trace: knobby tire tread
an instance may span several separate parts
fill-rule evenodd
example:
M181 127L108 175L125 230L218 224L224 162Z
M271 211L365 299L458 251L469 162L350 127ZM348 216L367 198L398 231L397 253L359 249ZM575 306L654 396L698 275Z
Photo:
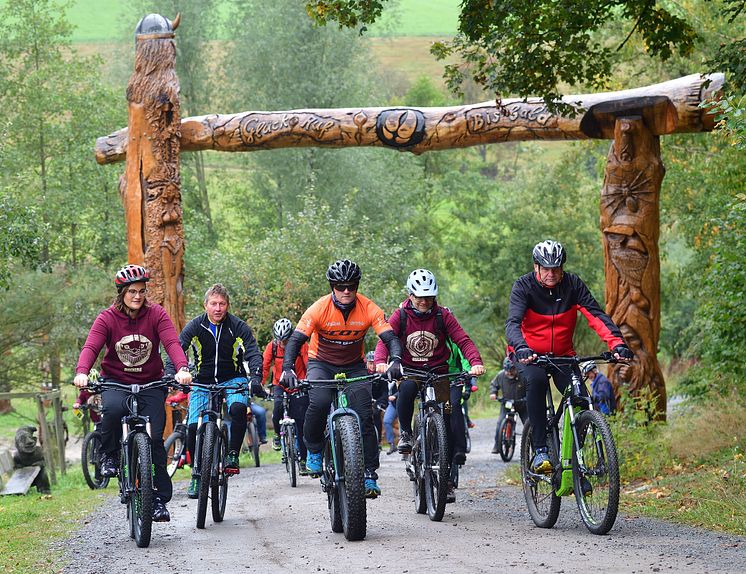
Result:
M364 463L361 433L357 420L351 416L344 416L337 419L336 424L341 448L339 453L343 458L344 482L340 491L340 498L344 497L344 501L340 500L343 528L346 539L351 541L364 539L366 535L367 525L366 505L364 479Z
M178 463L185 447L185 438L181 432L172 432L171 434L164 443L164 447L167 457L166 466L169 477L173 477L178 469Z
M81 450L81 461L84 478L89 487L93 490L98 489L106 488L109 482L109 478L100 476L99 462L101 441L101 437L98 431L86 433Z
M215 438L216 426L214 422L208 421L204 426L200 459L200 472L197 507L197 516L196 525L199 530L205 528L205 523L210 489L210 485L212 478L212 465L214 457Z
M138 547L144 548L149 546L151 538L154 494L153 485L153 468L149 437L144 432L139 432L134 435L133 453L131 460L136 466L133 477L138 487L131 499L132 510L137 510L137 497L140 497L139 513L133 513L134 526L134 538Z
M587 410L580 413L577 417L577 424L578 436L591 425L598 429L603 445L603 450L605 458L606 480L608 498L604 509L600 516L592 515L591 509L600 498L595 501L592 494L588 497L583 494L581 486L581 472L579 467L575 447L573 451L573 474L575 495L581 517L589 531L598 535L606 534L613 527L618 513L620 478L617 452L612 432L604 415L598 411ZM600 485L598 484L596 476L592 476L591 485L595 487L595 491L598 495ZM586 466L590 463L591 456L585 456Z
M448 488L448 482L450 478L450 451L448 445L446 425L443 416L438 412L431 411L427 415L425 423L427 450L425 454L425 493L428 515L431 521L441 521L445 511ZM437 461L438 471L428 471L427 467L434 466Z
M215 455L213 462L213 466L216 476L215 480L211 480L211 506L213 521L217 523L223 521L227 501L228 483L228 477L224 471L224 467L227 457L227 436L225 430L219 430L216 434Z

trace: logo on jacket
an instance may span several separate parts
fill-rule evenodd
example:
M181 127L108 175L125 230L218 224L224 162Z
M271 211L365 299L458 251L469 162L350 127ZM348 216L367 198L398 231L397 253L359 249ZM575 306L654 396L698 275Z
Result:
M154 345L146 336L138 334L134 334L124 337L115 344L115 350L120 360L125 367L137 367L143 365L149 358Z
M413 361L426 362L432 357L438 342L436 335L428 331L415 331L407 336L406 343L406 347L410 354Z

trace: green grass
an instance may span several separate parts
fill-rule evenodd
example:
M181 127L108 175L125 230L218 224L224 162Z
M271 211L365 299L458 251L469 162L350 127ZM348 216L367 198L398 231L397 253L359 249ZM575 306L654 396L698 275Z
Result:
M369 27L367 36L449 36L455 34L457 30L459 10L459 0L401 0L397 6L385 7L381 21ZM109 42L122 36L123 30L131 28L133 32L137 21L131 16L132 12L125 0L74 0L68 12L68 19L75 27L72 38L74 43L92 43ZM232 2L225 0L225 9L229 8ZM176 14L163 14L170 19ZM134 20L128 25L127 19Z
M33 487L26 496L8 496L0 499L0 571L13 574L35 574L54 571L53 565L59 557L56 552L47 549L52 541L64 538L80 525L88 512L96 507L108 496L113 495L116 489L111 487L104 491L94 492L89 489L83 479L82 472L79 467L68 471L66 476L58 478L58 483L52 486L52 494L47 496L37 495Z

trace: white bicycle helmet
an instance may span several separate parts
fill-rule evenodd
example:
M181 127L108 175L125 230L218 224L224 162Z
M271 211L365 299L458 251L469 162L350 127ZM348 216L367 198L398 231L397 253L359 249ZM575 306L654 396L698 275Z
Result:
M281 340L286 340L291 336L293 328L292 324L289 319L285 318L281 318L274 323L273 329L273 333L276 339Z
M417 269L411 272L407 280L407 289L409 293L418 297L422 297L437 296L438 292L438 287L434 274L428 270L424 269Z
M566 261L566 252L561 244L552 240L546 240L537 244L534 248L532 254L534 262L545 268L557 268L562 266Z
M584 376L588 374L591 370L596 369L597 367L596 363L593 361L588 361L588 362L581 364L581 371Z

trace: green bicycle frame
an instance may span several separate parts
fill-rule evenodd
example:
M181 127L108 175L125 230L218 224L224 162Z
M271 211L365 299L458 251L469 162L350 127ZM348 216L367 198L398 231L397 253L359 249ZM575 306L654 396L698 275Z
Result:
M578 444L577 431L572 421L575 420L575 414L568 396L566 395L563 399L565 406L563 417L562 437L560 450L561 454L561 478L560 485L556 491L556 496L569 496L574 493L572 463L573 451L573 444ZM577 450L576 455L578 459L578 463L581 467L585 464L582 458L582 451ZM584 410L581 406L580 410Z

